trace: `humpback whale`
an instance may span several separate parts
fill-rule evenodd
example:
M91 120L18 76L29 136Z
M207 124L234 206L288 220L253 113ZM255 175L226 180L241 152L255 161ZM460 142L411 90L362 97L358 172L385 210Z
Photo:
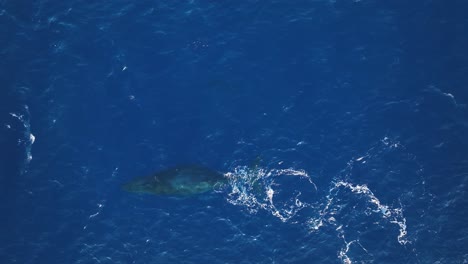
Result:
M174 167L161 171L149 176L136 178L125 184L121 187L126 191L136 193L142 193L160 195L184 196L204 193L211 191L227 182L227 178L223 174L200 165L183 165Z

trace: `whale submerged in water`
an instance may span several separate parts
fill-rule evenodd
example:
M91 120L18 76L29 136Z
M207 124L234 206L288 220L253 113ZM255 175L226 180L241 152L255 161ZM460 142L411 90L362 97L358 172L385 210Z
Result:
M223 174L205 167L197 165L184 165L171 168L161 171L149 176L136 178L129 182L123 185L123 189L129 192L138 193L143 193L159 195L167 195L182 196L199 194L211 191L227 182L226 178Z

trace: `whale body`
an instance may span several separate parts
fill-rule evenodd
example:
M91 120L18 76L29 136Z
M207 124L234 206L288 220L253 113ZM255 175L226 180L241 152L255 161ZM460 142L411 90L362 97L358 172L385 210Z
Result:
M211 191L227 182L227 180L223 174L203 166L197 165L183 165L170 168L145 177L138 177L123 185L123 190L134 193L142 193L160 195L165 195L184 196L205 193Z

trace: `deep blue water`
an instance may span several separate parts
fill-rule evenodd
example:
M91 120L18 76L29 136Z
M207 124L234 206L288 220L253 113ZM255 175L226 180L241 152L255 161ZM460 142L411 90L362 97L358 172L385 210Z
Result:
M468 1L387 1L363 0L257 1L208 1L52 1L0 0L0 263L468 263L468 136ZM185 198L125 193L119 186L133 177L150 174L173 165L198 163L230 175L229 185L221 191Z

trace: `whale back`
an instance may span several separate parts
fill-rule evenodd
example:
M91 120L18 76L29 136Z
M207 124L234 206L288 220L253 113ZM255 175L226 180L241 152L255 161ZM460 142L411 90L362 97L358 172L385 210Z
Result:
M138 193L145 193L159 195L188 195L199 194L211 191L219 184L223 184L226 180L223 174L203 166L197 165L184 165L174 167L161 171L149 176L142 177L138 177L123 185L123 189L129 192Z

